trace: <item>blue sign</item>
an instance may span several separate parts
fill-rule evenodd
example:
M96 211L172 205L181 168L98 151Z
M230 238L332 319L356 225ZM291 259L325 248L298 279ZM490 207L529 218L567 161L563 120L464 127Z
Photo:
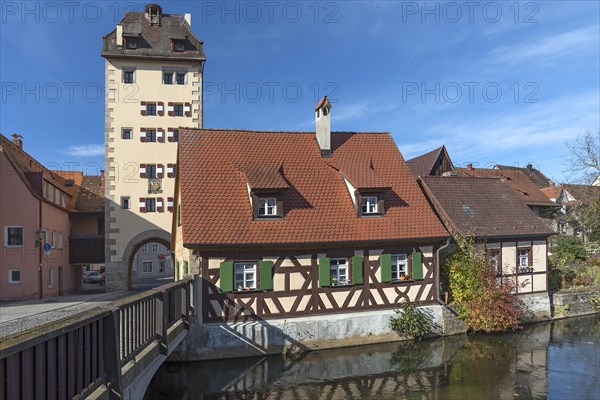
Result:
M50 253L51 249L51 245L49 243L45 243L43 247L44 251L46 254L47 256Z

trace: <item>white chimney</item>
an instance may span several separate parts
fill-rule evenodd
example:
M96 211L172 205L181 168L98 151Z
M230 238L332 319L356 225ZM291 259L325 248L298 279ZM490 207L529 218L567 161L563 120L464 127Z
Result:
M184 18L188 25L191 27L191 14L189 13L185 13L184 16Z
M120 47L124 46L123 45L123 28L122 24L117 24L116 27L116 45Z
M12 142L16 145L21 149L23 148L23 136L20 135L16 133L13 133L12 136Z
M321 157L330 157L331 153L331 127L330 116L331 104L325 95L319 102L315 108L316 122L316 137L321 153Z

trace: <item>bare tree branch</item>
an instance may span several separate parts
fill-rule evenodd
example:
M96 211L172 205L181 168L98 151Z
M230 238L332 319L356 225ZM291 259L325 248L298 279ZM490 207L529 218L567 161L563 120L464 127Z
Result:
M600 129L597 133L588 132L579 136L571 143L567 141L565 144L569 152L570 157L567 161L567 168L565 172L568 177L569 182L573 183L589 185L600 176Z

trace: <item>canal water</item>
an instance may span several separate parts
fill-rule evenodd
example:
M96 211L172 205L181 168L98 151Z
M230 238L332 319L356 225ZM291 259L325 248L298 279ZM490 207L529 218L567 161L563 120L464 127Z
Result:
M171 363L163 365L152 381L145 397L149 400L168 399L457 399L600 399L600 316L596 315L531 325L515 333L462 335L419 342L391 343L312 352L293 360L278 356L190 363Z

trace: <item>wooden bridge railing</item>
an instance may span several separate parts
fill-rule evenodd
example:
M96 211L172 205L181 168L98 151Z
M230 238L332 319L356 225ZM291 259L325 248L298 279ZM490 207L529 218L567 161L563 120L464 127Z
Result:
M121 393L121 368L156 340L160 345L161 353L166 354L169 343L168 329L181 320L185 329L189 329L189 319L193 315L192 298L193 278L189 278L166 285L111 303L109 307L100 307L1 339L0 347L0 399L52 399L83 398L104 384L112 393Z

